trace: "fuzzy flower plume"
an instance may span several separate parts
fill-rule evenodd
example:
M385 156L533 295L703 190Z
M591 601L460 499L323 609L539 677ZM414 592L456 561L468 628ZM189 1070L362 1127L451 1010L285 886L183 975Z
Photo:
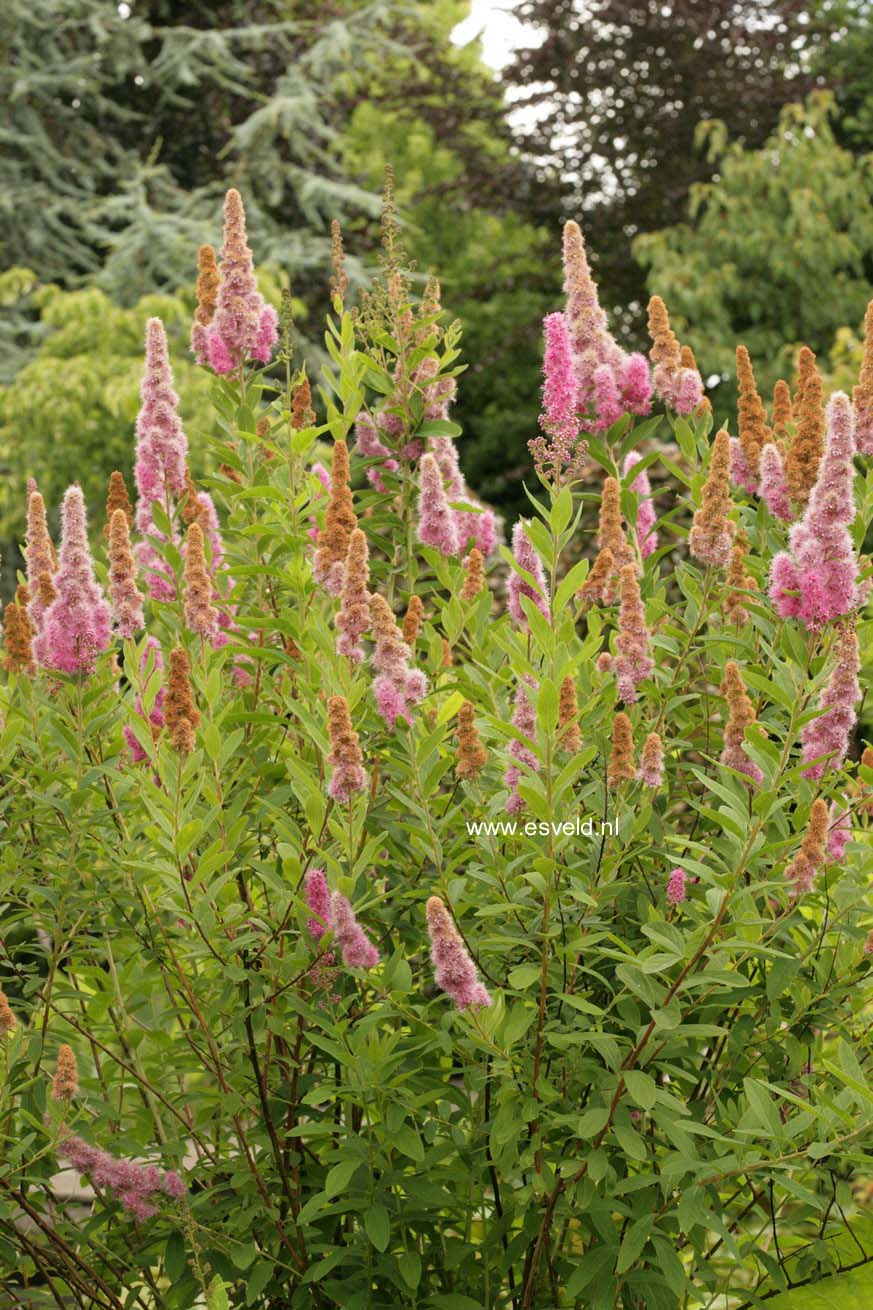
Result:
M421 670L410 667L412 653L397 625L392 609L380 594L370 596L370 627L375 646L373 665L377 673L372 685L378 709L389 727L393 727L399 718L411 723L411 710L427 693L427 681Z
M343 964L350 968L373 969L379 962L379 952L371 942L358 922L350 902L338 891L334 891L331 896L330 911L330 924L342 953Z
M761 770L748 755L745 749L745 731L756 723L754 708L743 683L739 668L735 661L727 661L720 693L727 700L728 716L724 731L724 745L720 759L722 764L743 774L755 784L760 784L763 777Z
M347 554L352 531L358 526L349 481L349 458L347 445L342 439L334 442L330 495L325 517L325 528L319 535L314 567L315 579L333 596L338 596L342 588Z
M478 548L473 547L463 561L464 579L460 593L461 599L467 601L472 600L479 596L485 588L484 563L482 552Z
M873 299L868 304L865 316L863 356L858 385L853 388L852 398L854 411L856 444L860 453L873 456Z
M139 1221L145 1221L157 1213L156 1198L163 1195L176 1199L185 1194L185 1184L176 1172L162 1173L159 1169L114 1156L108 1152L92 1146L79 1137L69 1134L63 1137L58 1146L58 1154L67 1160L80 1174L87 1175L96 1189L108 1191L120 1204L125 1211Z
M41 637L46 609L49 602L47 598L57 566L55 553L48 530L44 500L40 492L35 489L28 498L27 523L24 555L26 560L28 589L30 598L29 614L37 639ZM43 577L48 578L49 588L39 585ZM44 663L39 651L35 648L34 653L39 662Z
M726 589L722 607L726 620L735 627L743 627L749 620L749 614L745 606L749 593L755 594L758 589L756 579L746 569L746 562L749 552L749 540L745 531L741 530L737 534L731 552L731 557L726 579Z
M179 401L173 386L166 335L160 319L152 318L147 322L145 365L140 391L141 405L136 424L136 453L134 476L137 490L136 527L143 538L164 539L154 523L152 506L156 501L169 516L172 498L183 496L186 484L187 441L177 411ZM149 591L153 598L166 601L175 599L175 582L151 541L143 539L136 544L134 554L138 564L146 573Z
M636 536L642 559L648 558L658 547L658 536L654 528L656 516L651 496L651 488L647 472L643 470L630 481L630 489L638 498L636 526ZM630 451L626 457L623 466L623 477L627 480L632 469L641 462L641 457L636 451Z
M640 758L640 764L637 774L637 779L653 789L662 786L664 774L664 751L661 737L656 731L647 735Z
M655 392L663 401L667 407L682 415L691 415L703 402L703 384L696 367L684 366L679 343L670 325L668 312L661 297L653 295L648 304L648 328L652 343L649 356L653 366L652 380Z
M562 680L559 692L558 717L558 747L571 756L581 748L581 733L579 723L579 712L575 678L571 675L567 675Z
M804 775L818 781L829 768L838 769L846 759L852 734L857 720L856 707L861 697L861 689L859 681L860 663L857 635L852 627L846 626L841 631L837 641L836 658L827 684L819 701L820 715L806 724L802 730L803 761L810 766L804 770Z
M761 456L764 447L773 441L773 435L767 423L766 411L758 391L749 352L745 346L741 345L736 347L736 366L738 389L738 423L739 443L747 467L756 484L759 480Z
M709 472L702 491L702 505L695 511L689 538L689 547L692 555L703 563L719 568L725 568L728 564L734 537L735 527L727 516L731 505L729 480L730 474L730 440L725 429L721 429L715 438Z
M566 303L565 315L574 357L576 381L576 410L586 415L586 421L596 431L602 431L627 412L643 415L650 411L651 388L646 361L641 355L627 355L617 344L609 331L605 314L599 303L597 288L592 278L582 233L577 223L570 221L564 227L563 249Z
M847 614L862 601L862 591L857 582L858 566L850 531L855 515L854 488L854 445L852 406L844 393L836 392L831 396L827 409L827 440L817 479L802 519L792 527L789 536L789 552L779 552L771 567L770 596L780 618L799 617L810 630L817 630L829 621Z
M577 385L572 340L566 316L559 312L547 315L543 323L545 345L543 367L543 409L539 417L542 434L528 443L538 473L545 479L558 483L565 477L569 480L581 475L581 462L586 450L586 443L578 443L580 427L576 407Z
M109 595L118 631L123 638L130 638L144 626L143 598L137 586L135 564L130 543L129 521L124 509L120 507L114 510L111 518L108 547L109 563Z
M636 571L632 565L626 565L621 569L620 578L621 596L619 618L619 630L616 642L617 654L613 662L619 697L628 704L637 700L637 686L652 673L654 666L649 650L649 633L646 625L645 612Z
M632 726L629 717L623 712L619 712L614 716L611 738L611 748L607 768L607 784L610 789L616 789L622 782L633 780L636 775L634 763L634 748Z
M331 749L327 759L334 769L328 788L328 795L339 803L347 803L355 793L364 789L367 784L367 775L364 766L358 735L352 726L347 699L343 696L332 696L328 702L328 732Z
M307 920L307 931L317 941L329 931L331 919L330 910L330 894L324 870L320 869L312 869L307 873L305 883L307 904L313 916Z
M796 897L811 891L817 874L825 862L829 823L829 813L827 803L820 797L813 802L808 825L799 850L784 872L785 876L792 884L792 895Z
M514 526L512 536L512 550L516 568L510 575L508 581L509 611L513 621L523 629L527 629L528 620L521 603L521 596L528 597L542 614L546 620L550 621L547 584L542 564L525 530L524 523L520 519ZM533 581L533 585L517 570L523 570Z
M403 639L412 650L419 636L424 613L424 608L422 599L418 594L414 593L410 596L402 626L402 633Z
M197 306L191 331L190 348L198 364L208 364L208 329L215 315L220 278L214 247L208 244L200 245L198 255Z
M0 989L0 1039L6 1039L13 1033L17 1026L17 1021L4 992Z
M355 664L364 660L364 651L359 640L370 628L368 546L366 536L362 530L355 528L351 534L345 567L340 610L336 617L336 626L340 630L336 645L338 654L346 656Z
M108 648L111 638L111 611L95 578L87 534L85 506L81 488L73 484L65 494L62 510L62 534L58 570L54 582L57 594L44 616L41 654L46 667L71 674L93 672L98 655Z
M421 542L438 550L443 554L449 556L457 554L460 548L456 522L443 487L442 475L434 455L429 452L423 455L420 462L420 494L418 504L418 537Z
M163 672L163 658L160 645L156 638L148 636L140 659L139 670L143 692L147 692L152 678L159 679ZM156 740L164 724L163 708L166 689L161 684L157 690L149 716L149 726L153 740ZM135 763L139 763L146 758L146 754L130 725L125 725L123 729L124 736ZM145 715L142 694L138 693L135 700L135 712L140 716Z
M468 701L463 701L458 712L458 726L457 731L458 747L455 771L457 777L467 780L475 779L487 762L487 754L476 726L474 706Z
M599 510L597 544L601 551L609 550L612 555L614 567L617 572L628 563L636 566L636 556L622 526L621 499L621 489L618 480L613 477L607 477L604 481Z
M186 624L191 631L197 634L205 641L211 641L218 635L219 619L218 611L211 604L213 585L206 565L203 532L198 521L189 524L186 541L184 572L184 612Z
M239 191L231 189L226 193L224 205L224 236L221 250L220 279L213 316L206 330L208 362L217 374L236 372L249 358L268 364L278 333L278 320L275 310L264 302L257 289L251 250L248 246L244 207Z
M851 811L833 802L830 809L827 853L830 860L836 862L842 860L847 846L851 840L852 834L852 828Z
M804 345L798 354L798 381L792 409L795 433L785 457L784 465L786 484L791 500L799 506L805 506L816 483L825 445L826 419L823 400L823 382L817 368L815 354Z
M775 382L771 412L771 427L775 437L784 439L787 435L788 426L792 421L792 410L790 389L786 381L780 379Z
M673 869L669 875L666 892L666 898L671 907L680 904L686 900L686 887L687 877L685 871L678 867Z
M171 744L180 755L188 754L194 750L196 729L200 722L200 715L194 704L190 675L190 662L184 649L177 647L170 652L169 669L163 704L164 721Z
M616 571L614 557L609 547L600 550L586 579L577 595L580 602L591 602L599 604L611 604L615 598L614 576Z
M54 1101L69 1102L76 1096L78 1089L78 1075L76 1057L71 1047L64 1043L58 1050L56 1068L52 1085L51 1096Z
M15 600L6 605L3 618L3 634L5 649L4 666L9 672L31 674L34 670L34 665L32 645L35 631L28 612L28 591L27 584L22 584L17 588Z
M134 523L133 508L129 496L123 474L116 469L110 475L105 510L104 536L109 537L111 525L112 516L116 509L122 510L128 523L128 529L132 528Z
M511 723L522 736L512 738L508 752L511 762L504 775L504 782L510 792L506 807L508 813L515 814L524 809L525 803L519 792L519 783L525 775L525 768L539 772L539 762L532 746L536 739L536 712L534 698L537 690L535 680L527 674L518 687L515 695L514 710Z
M698 365L694 352L689 345L683 344L680 350L680 365L682 369L689 370L700 377ZM704 394L694 413L695 418L703 415L712 413L712 404L708 397ZM687 384L690 392L691 383Z
M484 985L479 981L477 971L451 916L442 900L435 896L428 898L426 909L427 924L436 983L455 1003L459 1010L463 1011L471 1007L488 1007L491 1003L491 997Z
M763 447L760 459L760 472L759 493L771 513L785 522L790 522L793 516L784 473L783 459L777 446L771 442Z

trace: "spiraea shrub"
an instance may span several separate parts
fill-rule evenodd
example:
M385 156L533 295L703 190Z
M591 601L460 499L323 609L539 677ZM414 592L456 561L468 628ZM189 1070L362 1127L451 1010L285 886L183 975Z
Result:
M367 297L350 307L337 231L324 380L314 391L292 353L288 308L265 305L257 288L240 195L228 192L221 252L203 249L191 349L211 381L217 428L208 478L193 483L173 379L168 340L158 318L148 323L140 414L131 441L134 482L113 475L104 516L87 508L71 467L59 541L52 542L36 468L27 496L26 572L5 612L0 787L3 880L0 1029L0 1285L5 1305L157 1310L230 1307L463 1310L736 1308L855 1269L869 1260L870 1004L873 755L858 725L871 656L864 536L873 517L873 325L857 390L827 398L810 351L765 405L745 349L738 349L739 421L733 433L715 421L694 358L653 298L650 357L623 352L608 330L577 225L564 229L566 307L545 319L541 432L531 438L530 515L504 526L465 484L451 409L462 368L457 327L444 321L437 282L414 283L405 267L388 198L382 273Z

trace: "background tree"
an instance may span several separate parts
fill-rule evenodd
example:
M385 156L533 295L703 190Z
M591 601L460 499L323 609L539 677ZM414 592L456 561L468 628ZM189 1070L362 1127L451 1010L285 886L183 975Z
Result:
M630 242L636 235L675 224L683 216L690 186L711 176L715 161L695 150L695 134L700 120L719 119L751 149L768 137L785 102L802 94L812 80L805 66L811 46L822 39L801 0L584 0L526 0L517 9L538 40L518 50L505 79L516 103L536 110L536 124L527 131L526 148L548 175L557 169L563 179L565 212L583 222L607 305L630 310L629 327L639 334L643 320L644 276L630 257Z
M761 387L771 387L776 377L790 374L795 347L803 342L826 356L841 326L860 322L873 289L873 156L854 156L836 143L832 124L833 98L818 92L804 106L785 106L776 130L759 150L749 150L737 143L728 144L724 124L706 124L701 132L719 179L692 187L688 221L637 239L634 252L649 269L649 284L665 297L681 335L693 346L705 374L714 372L733 377L735 341L749 348ZM727 387L715 404L724 414L733 395Z

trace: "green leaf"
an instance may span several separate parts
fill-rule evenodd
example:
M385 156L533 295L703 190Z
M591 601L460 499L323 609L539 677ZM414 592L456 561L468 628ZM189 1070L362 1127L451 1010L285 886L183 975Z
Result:
M330 1199L345 1190L354 1174L362 1163L360 1159L347 1159L341 1161L330 1169L327 1176L324 1189L326 1198Z
M798 1288L769 1300L767 1304L773 1310L868 1310L873 1302L873 1267L869 1266L824 1279L808 1287Z
M381 1252L387 1248L390 1237L390 1218L387 1210L382 1204L374 1204L366 1211L364 1221L366 1231L369 1238L374 1247Z
M207 1310L230 1310L230 1306L225 1283L219 1276L216 1276L211 1283L207 1292L207 1297L206 1304Z
M398 1257L398 1266L401 1276L406 1284L413 1290L417 1288L420 1282L422 1270L422 1261L417 1251L408 1250Z
M647 1073L637 1070L629 1070L623 1074L625 1085L632 1100L644 1110L649 1110L654 1106L657 1092L657 1088L654 1079Z

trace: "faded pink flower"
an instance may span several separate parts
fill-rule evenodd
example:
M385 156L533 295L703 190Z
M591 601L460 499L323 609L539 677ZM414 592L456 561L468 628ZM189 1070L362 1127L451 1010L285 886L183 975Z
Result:
M830 808L828 838L828 855L831 860L837 862L843 858L847 846L852 837L852 829L851 814L849 810L833 802Z
M95 580L87 534L85 505L80 486L72 485L65 494L62 510L62 532L58 571L54 580L56 595L44 616L43 630L45 663L47 667L69 673L89 673L94 670L97 656L108 648L111 640L111 612L102 590Z
M443 902L435 895L427 901L426 914L436 984L448 994L461 1011L471 1007L488 1007L491 1003L491 997L484 985L479 981L476 968L466 949L463 940Z
M566 316L560 312L547 315L543 322L545 345L543 367L543 410L538 418L543 434L527 443L541 476L559 481L564 473L573 477L587 445L578 445L580 425L576 407L577 384L572 342Z
M539 771L539 762L532 748L536 738L536 718L535 699L538 685L530 675L525 675L516 692L511 722L521 735L512 739L508 752L511 762L504 775L504 782L511 792L506 805L507 813L514 814L524 809L525 803L518 790L519 783L525 775L525 769Z
M642 558L646 558L658 548L658 536L654 528L656 516L651 495L651 488L647 472L643 469L630 483L630 489L638 498L636 526L636 536ZM623 466L623 475L626 482L632 469L641 462L641 457L636 451L630 451L626 457Z
M803 757L804 763L819 760L804 770L804 775L818 781L829 768L838 769L845 760L856 721L856 706L861 697L861 689L858 678L860 667L858 640L854 629L847 627L838 636L835 662L827 684L819 700L820 715L806 724L802 731ZM828 755L830 759L818 759Z
M177 1199L186 1193L185 1183L175 1171L163 1173L155 1167L116 1157L105 1151L88 1144L78 1136L67 1134L59 1142L57 1150L79 1173L87 1175L96 1189L109 1191L126 1211L139 1221L145 1221L158 1211L154 1200L162 1194Z
M214 316L207 329L207 351L210 365L217 374L224 374L237 370L250 358L268 364L277 335L277 316L272 307L267 306L258 292L251 251L248 247L244 206L238 190L230 189L226 194L224 205L224 234L220 264L220 280Z
M615 674L619 697L627 704L637 700L637 686L652 674L654 664L649 651L650 639L637 574L633 565L627 564L620 570L621 592L618 635L616 641L617 654L611 664Z
M666 898L669 904L674 906L686 901L686 887L687 875L683 869L676 867L671 872L668 879L666 893Z
M164 540L164 534L157 529L153 516L153 503L158 502L168 518L172 518L173 498L184 494L186 483L187 440L177 413L178 397L174 390L165 331L159 318L152 318L147 322L145 364L141 387L141 406L136 425L136 456L134 474L137 489L136 526L142 537ZM151 541L141 540L134 548L134 557L145 572L151 597L162 600L175 600L175 581Z
M751 494L757 494L759 490L759 482L749 464L741 443L737 437L730 437L730 476L734 484L744 489Z
M379 962L379 953L359 924L349 901L338 891L334 891L331 896L331 907L330 924L342 953L343 963L350 968L374 968Z
M443 486L442 476L434 455L428 452L423 455L420 462L420 493L418 505L418 538L423 544L433 547L446 556L456 555L460 549L456 522Z
M792 511L784 474L782 458L778 448L773 442L769 442L761 449L759 493L773 515L787 522L792 520Z
M509 601L509 611L513 621L525 630L529 624L521 604L521 596L527 596L548 621L549 617L548 588L542 564L527 534L523 521L519 519L514 526L512 536L512 550L517 570L522 570L532 578L534 586L515 570L510 574L507 586Z

